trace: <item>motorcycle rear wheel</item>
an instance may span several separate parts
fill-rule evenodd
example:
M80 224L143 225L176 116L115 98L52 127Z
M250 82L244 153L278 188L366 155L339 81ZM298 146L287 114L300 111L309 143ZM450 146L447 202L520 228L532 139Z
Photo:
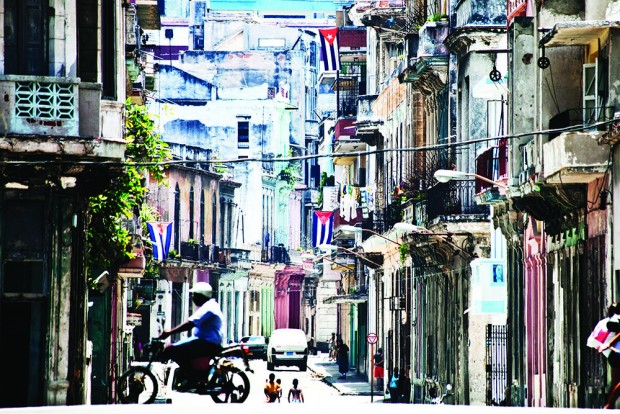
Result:
M137 366L129 369L118 378L116 387L118 400L124 404L149 404L154 402L158 392L158 381L152 372L148 368Z
M250 383L246 374L238 368L234 367L223 372L216 382L216 387L222 387L218 392L212 392L211 396L214 402L219 403L243 403L248 398L250 391Z

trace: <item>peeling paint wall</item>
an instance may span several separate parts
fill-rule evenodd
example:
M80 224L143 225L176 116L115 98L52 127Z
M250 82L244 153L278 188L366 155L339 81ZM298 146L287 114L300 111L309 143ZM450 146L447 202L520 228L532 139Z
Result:
M151 111L158 114L163 138L169 142L212 149L215 157L221 160L232 160L245 157L260 158L267 156L287 156L291 143L304 143L303 96L304 86L303 57L302 53L264 52L200 52L194 51L183 54L180 65L181 69L165 69L159 72L160 103L152 105ZM243 229L240 223L233 223L233 233L247 245L263 244L264 235L264 209L270 209L261 198L257 198L255 191L263 187L263 168L260 162L231 163L234 180L243 186L236 192L236 200L243 222ZM271 233L271 245L283 244L288 247L290 238L288 219L291 214L300 214L290 210L289 187L277 189L273 218L267 221L275 224L275 228L267 228ZM238 122L249 122L249 143L240 144L238 140ZM270 165L276 175L285 165Z

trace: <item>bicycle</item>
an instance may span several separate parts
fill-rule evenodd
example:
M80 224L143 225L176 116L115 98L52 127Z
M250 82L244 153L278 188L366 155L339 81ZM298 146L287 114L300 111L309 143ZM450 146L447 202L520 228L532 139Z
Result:
M173 389L205 395L210 395L214 402L219 403L229 402L234 403L243 403L249 395L250 389L250 383L247 375L228 358L233 356L242 357L246 372L254 372L250 369L247 354L247 348L241 345L235 344L222 349L221 353L208 361L204 358L196 358L197 365L205 367L198 370L199 375L191 381L187 381L183 388L178 388L175 380ZM155 402L159 391L159 384L165 382L152 371L153 362L160 362L159 357L164 348L163 341L155 339L145 346L145 351L149 356L148 363L144 365L133 365L118 378L116 388L119 403L128 404L149 404Z

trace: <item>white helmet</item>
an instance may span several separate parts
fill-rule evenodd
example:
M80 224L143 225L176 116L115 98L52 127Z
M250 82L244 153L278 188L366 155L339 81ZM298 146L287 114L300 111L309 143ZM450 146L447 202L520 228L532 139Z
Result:
M205 282L197 282L189 291L189 292L199 294L209 299L212 297L213 291L212 287L209 283Z

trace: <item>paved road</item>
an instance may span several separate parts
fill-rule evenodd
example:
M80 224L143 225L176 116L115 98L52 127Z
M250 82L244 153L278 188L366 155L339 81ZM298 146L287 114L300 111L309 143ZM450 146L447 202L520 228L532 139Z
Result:
M601 413L602 410L587 410L543 408L491 407L481 406L420 405L400 404L385 404L380 396L375 396L373 405L369 395L369 385L361 378L352 373L344 380L338 380L335 366L319 356L311 358L308 371L302 373L296 368L278 368L273 372L282 380L284 391L283 399L280 403L266 404L263 392L265 381L270 371L267 371L265 362L259 360L250 362L254 373L249 375L251 383L251 395L244 404L215 404L209 396L181 393L172 393L172 404L132 405L120 405L33 407L9 409L0 409L0 414L44 414L48 413L127 414L157 414L161 413L174 414L214 413L237 414L262 414L267 412L323 414L324 412L337 410L338 414L379 414L412 413L431 414L448 412L452 414L513 414L520 412L527 414L538 412L553 414L559 413L576 414ZM286 392L290 388L293 378L298 378L306 398L306 404L289 404L286 400Z

